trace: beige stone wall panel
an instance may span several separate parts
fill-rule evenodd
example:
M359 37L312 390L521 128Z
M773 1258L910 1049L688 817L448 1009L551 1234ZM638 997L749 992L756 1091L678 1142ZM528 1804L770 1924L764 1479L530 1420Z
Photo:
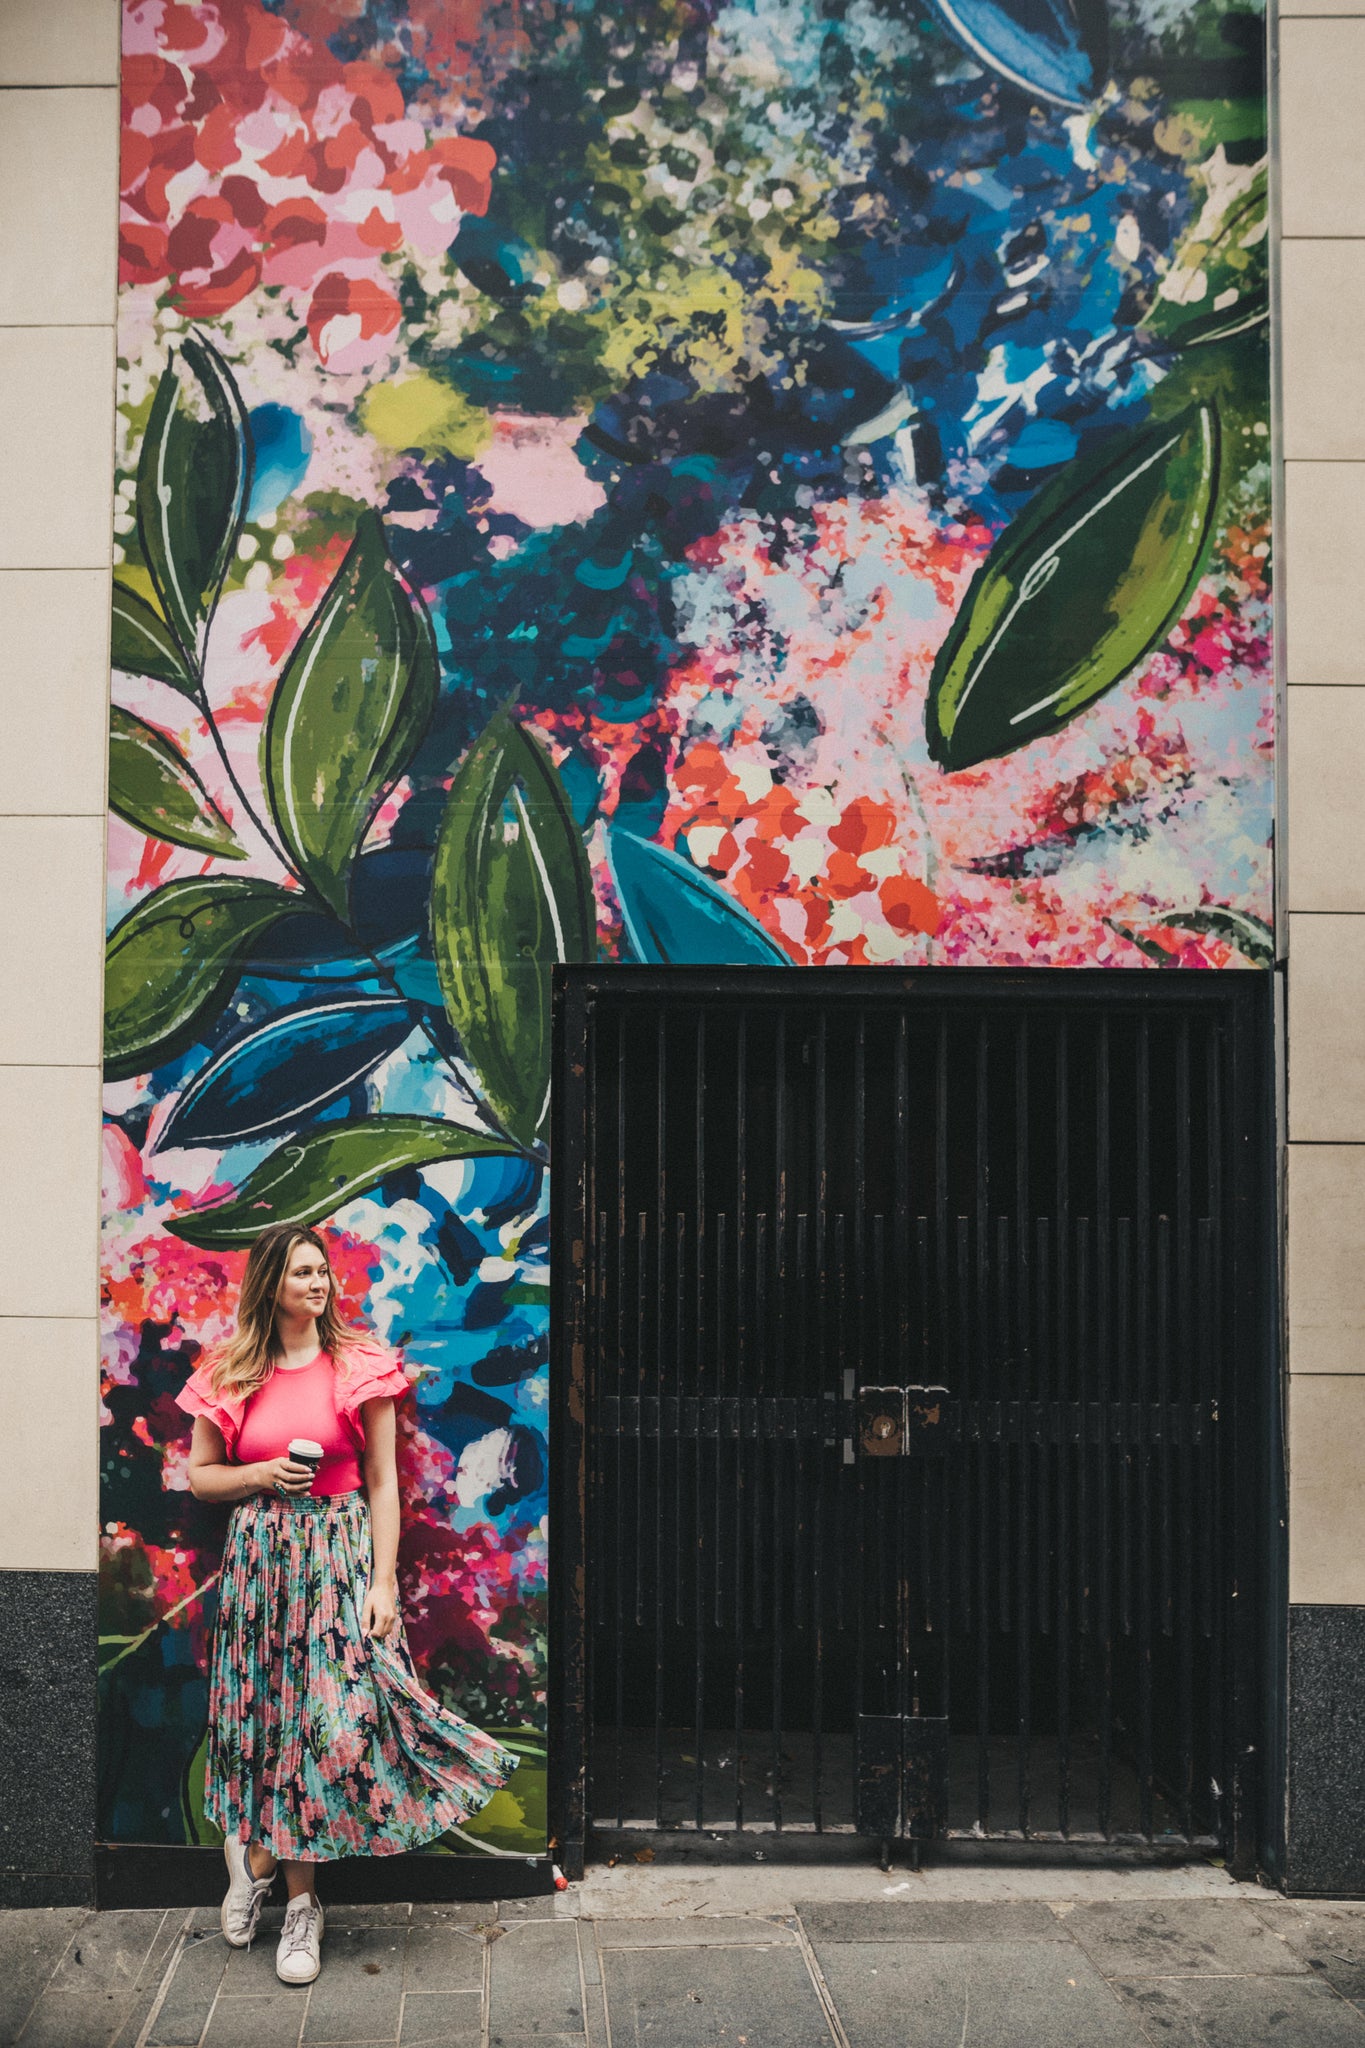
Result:
M97 1559L97 1468L95 1458L79 1455L81 1446L93 1436L98 1423L97 1324L93 1318L0 1318L0 1439L5 1447L5 1484L0 1490L0 1558L9 1569L50 1570L94 1569Z
M1290 910L1365 913L1365 804L1362 800L1362 767L1365 763L1365 691L1299 687L1288 692L1286 745L1289 813L1293 823L1287 862L1287 899Z
M7 732L24 734L24 745L0 759L0 816L80 815L104 818L107 771L106 714L111 575L107 570L38 571L0 570L0 718Z
M78 88L6 93L0 108L0 190L6 197L0 212L0 302L6 325L106 325L117 278L118 91L112 87Z
M90 1067L26 1067L0 1066L0 1181L21 1193L0 1244L0 1317L89 1318L98 1310L98 1226L101 1130L101 1073ZM96 1440L77 1436L93 1465ZM0 1547L0 1565L11 1562Z
M1290 1380L1290 1602L1365 1604L1365 1376L1304 1376Z
M1288 461L1365 461L1365 378L1362 374L1362 338L1365 334L1365 241L1325 239L1285 240L1281 257L1281 355L1283 454Z
M1290 916L1289 1043L1292 1049L1289 1077L1289 1135L1291 1142L1365 1143L1365 918L1348 915L1298 913Z
M101 1058L101 999L103 940L103 820L91 817L0 817L0 869L5 885L0 892L0 953L8 967L0 982L0 1063L15 1065L98 1065Z
M1283 528L1276 551L1284 588L1286 668L1289 685L1365 685L1365 579L1360 576L1348 537L1365 529L1365 464L1326 462L1290 462L1285 465Z
M85 568L109 566L112 558L112 471L114 447L114 336L112 326L59 328L0 327L0 475L24 478L24 487L0 493L0 568Z
M1324 1375L1365 1373L1365 1147L1342 1145L1300 1145L1289 1148L1287 1196L1287 1308L1290 1367L1295 1373Z
M27 87L116 85L119 73L119 8L116 0L4 0L0 10L0 86Z
M1279 103L1281 231L1288 236L1365 236L1365 123L1361 110L1361 90L1365 75L1365 17L1286 19L1279 35Z

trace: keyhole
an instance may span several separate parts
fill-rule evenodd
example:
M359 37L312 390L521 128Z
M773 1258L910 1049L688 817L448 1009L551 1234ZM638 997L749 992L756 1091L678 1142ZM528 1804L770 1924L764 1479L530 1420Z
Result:
M880 1440L885 1440L893 1433L895 1425L890 1417L884 1415L876 1418L872 1426L872 1433Z

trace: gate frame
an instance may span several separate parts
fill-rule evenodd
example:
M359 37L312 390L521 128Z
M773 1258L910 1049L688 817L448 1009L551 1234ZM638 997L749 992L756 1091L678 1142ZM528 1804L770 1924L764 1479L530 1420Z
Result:
M1161 1006L1174 997L1171 974L1123 968L899 967L747 968L605 963L555 967L551 1121L551 1290L549 1460L548 1830L550 1854L571 1882L582 1878L587 1854L589 1589L586 1582L586 1289L591 1099L589 1056L593 1012L601 995L656 1005L687 998L877 1002L949 995L989 1005L1005 1000L1093 1009L1119 996ZM1232 1078L1229 1117L1242 1164L1231 1198L1239 1270L1252 1278L1234 1297L1233 1351L1253 1361L1253 1383L1234 1409L1232 1554L1250 1560L1230 1626L1233 1661L1228 1733L1233 1765L1229 1867L1235 1877L1282 1881L1284 1838L1284 1716L1287 1638L1287 1481L1284 1423L1277 1033L1278 973L1269 969L1178 970L1181 1000L1227 1010Z

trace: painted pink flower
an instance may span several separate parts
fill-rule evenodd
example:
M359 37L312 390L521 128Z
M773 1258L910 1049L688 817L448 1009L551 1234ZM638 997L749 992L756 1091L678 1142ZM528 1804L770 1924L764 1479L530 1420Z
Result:
M367 366L384 353L396 331L398 310L385 265L406 253L428 262L450 248L464 214L487 210L496 155L477 135L431 135L407 110L401 88L389 68L365 61L343 62L252 0L228 7L215 0L190 9L161 0L140 0L126 12L123 104L121 277L128 283L168 283L187 318L218 318L263 285L284 288L326 366L345 371Z

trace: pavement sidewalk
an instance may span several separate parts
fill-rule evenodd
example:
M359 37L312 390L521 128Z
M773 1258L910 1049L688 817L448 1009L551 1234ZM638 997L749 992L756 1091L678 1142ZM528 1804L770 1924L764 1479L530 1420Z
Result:
M528 2048L1022 2048L1365 2048L1365 1905L1289 1903L1205 1865L1181 1868L935 1867L913 1875L852 1865L788 1866L759 1862L715 1869L625 1865L591 1870L585 1883L560 1896L480 1905L341 1908L329 1912L322 1977L308 1990L287 1990L272 1973L278 1905L251 1952L227 1950L212 1910L91 1914L69 1909L0 1913L0 2044L10 2048Z

